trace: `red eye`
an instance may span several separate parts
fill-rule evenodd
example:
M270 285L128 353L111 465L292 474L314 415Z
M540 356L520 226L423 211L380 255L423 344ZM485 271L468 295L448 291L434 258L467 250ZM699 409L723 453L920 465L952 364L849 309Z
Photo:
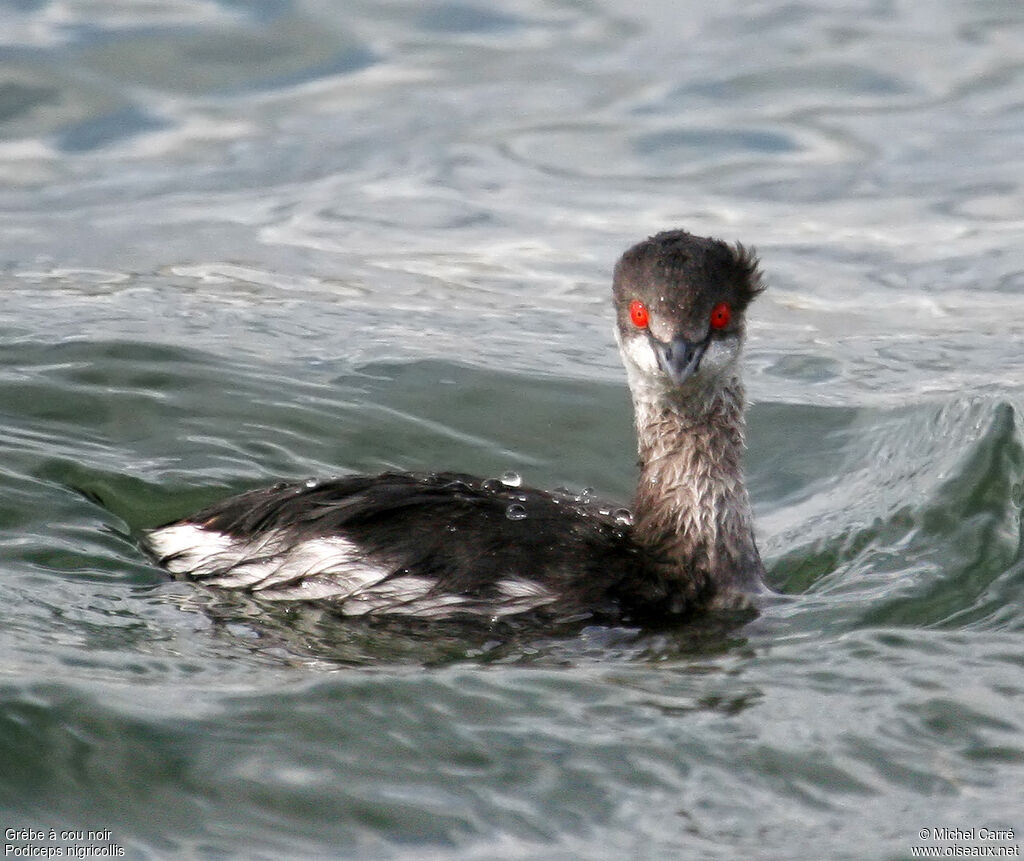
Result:
M714 329L723 329L729 324L731 317L731 307L725 302L720 302L712 309L710 317L710 326Z
M633 324L639 328L647 328L649 321L649 312L645 304L639 300L633 300L630 306L630 317Z

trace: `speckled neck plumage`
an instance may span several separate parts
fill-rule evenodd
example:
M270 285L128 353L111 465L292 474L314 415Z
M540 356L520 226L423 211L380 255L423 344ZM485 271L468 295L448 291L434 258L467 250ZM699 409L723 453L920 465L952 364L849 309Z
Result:
M696 397L693 392L651 401L640 398L635 402L641 474L634 503L635 538L651 551L653 561L670 577L689 580L688 590L705 599L738 591L757 591L764 571L755 545L749 499L743 479L742 460L744 445L744 391L738 376Z

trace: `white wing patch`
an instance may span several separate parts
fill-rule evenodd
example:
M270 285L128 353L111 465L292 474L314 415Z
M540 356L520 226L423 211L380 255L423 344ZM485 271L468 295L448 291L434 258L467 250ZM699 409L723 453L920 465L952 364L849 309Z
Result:
M554 600L555 595L543 585L534 581L517 578L510 578L498 581L497 586L500 593L508 598L519 599L537 599Z
M316 538L290 545L279 531L254 539L237 538L189 522L156 529L145 538L149 549L169 572L221 588L242 589L269 600L332 600L346 615L397 614L436 619L466 613L494 617L526 612L556 601L557 596L538 582L518 578L503 579L497 583L498 599L490 600L476 596L434 591L435 580L410 574L393 575L394 567L369 560L352 541L339 536Z
M165 568L173 574L189 574L195 577L201 577L216 570L229 567L242 559L238 541L222 533L206 530L196 524L184 523L169 526L149 532L145 540L147 546Z

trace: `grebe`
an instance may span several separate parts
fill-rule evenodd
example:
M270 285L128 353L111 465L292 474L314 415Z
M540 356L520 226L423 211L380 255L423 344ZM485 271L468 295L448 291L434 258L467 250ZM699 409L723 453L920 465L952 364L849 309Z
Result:
M756 256L742 247L676 230L657 234L625 251L614 269L613 290L617 338L635 408L640 474L631 514L586 499L455 473L389 473L282 484L238 495L147 533L143 543L159 564L175 576L268 599L317 601L345 615L396 614L434 619L468 615L492 619L525 613L643 623L677 619L712 606L735 606L744 593L763 591L764 569L754 539L751 510L741 465L744 442L744 393L738 368L747 306L763 289Z

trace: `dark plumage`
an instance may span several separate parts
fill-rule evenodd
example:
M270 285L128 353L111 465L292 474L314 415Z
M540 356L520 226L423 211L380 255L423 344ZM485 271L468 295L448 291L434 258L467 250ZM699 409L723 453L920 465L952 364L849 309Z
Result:
M749 505L742 477L743 393L737 369L746 307L762 288L755 258L742 248L672 230L629 248L616 266L614 282L617 334L635 405L641 472L633 515L583 499L452 473L352 476L315 483L283 484L234 497L148 534L145 545L160 563L179 576L272 598L319 600L349 614L405 614L434 618L465 614L490 617L529 612L555 616L644 621L681 617L713 604L733 601L738 592L760 590L763 570L753 538Z

